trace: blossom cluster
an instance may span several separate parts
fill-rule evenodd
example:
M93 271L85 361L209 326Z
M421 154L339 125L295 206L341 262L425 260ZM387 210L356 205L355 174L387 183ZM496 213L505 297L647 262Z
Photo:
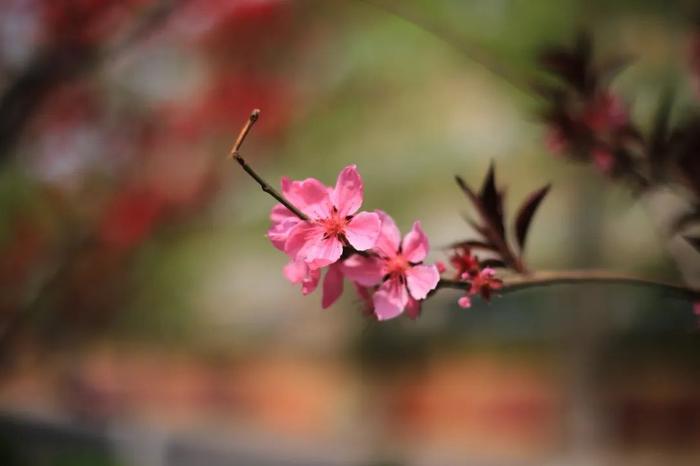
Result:
M470 248L466 247L456 247L450 258L450 262L453 266L456 272L456 279L472 283L465 295L458 299L458 303L460 307L467 308L471 307L471 296L479 295L486 301L490 300L493 292L503 287L503 282L499 279L495 277L495 272L494 268L486 266L473 254Z
M341 171L333 188L312 177L296 182L283 177L281 185L283 196L307 218L300 217L281 203L274 206L271 212L271 225L267 235L273 245L289 257L289 262L284 268L284 275L291 282L300 286L303 294L307 295L316 289L325 270L322 288L322 308L328 308L342 295L345 279L349 280L379 320L392 319L404 313L414 319L420 314L421 303L438 285L444 265L424 263L431 247L419 221L414 222L410 231L403 238L396 224L387 212L379 210L372 212L359 211L363 200L363 182L355 165L349 165ZM458 274L459 278L470 281L473 285L466 295L480 294L487 297L490 289L497 289L492 269L487 268L470 275Z

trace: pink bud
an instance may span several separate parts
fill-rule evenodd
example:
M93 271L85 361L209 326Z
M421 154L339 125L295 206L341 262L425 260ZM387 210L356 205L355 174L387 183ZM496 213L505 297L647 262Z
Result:
M437 261L435 264L440 274L444 273L446 271L446 267L444 263L441 261Z

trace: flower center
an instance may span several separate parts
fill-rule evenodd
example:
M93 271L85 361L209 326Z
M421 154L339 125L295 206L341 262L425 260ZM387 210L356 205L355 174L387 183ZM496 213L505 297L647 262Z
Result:
M344 233L345 228L349 220L349 219L340 217L334 212L330 217L323 220L321 222L325 230L325 237L337 237Z
M411 265L401 254L399 254L387 260L386 266L387 274L403 275L407 269L409 269Z

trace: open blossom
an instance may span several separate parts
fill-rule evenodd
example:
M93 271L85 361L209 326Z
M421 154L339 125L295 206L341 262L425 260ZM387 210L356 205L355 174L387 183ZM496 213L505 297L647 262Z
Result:
M382 283L372 297L374 311L379 320L387 320L398 316L406 310L409 316L415 318L420 311L420 301L426 298L429 292L437 287L439 279L439 273L436 265L422 265L429 249L429 243L426 235L422 230L419 222L415 222L410 232L401 240L400 233L395 223L386 213L378 211L381 221L381 232L374 248L372 256L355 255L343 262L343 274L361 286L367 287Z
M359 251L364 251L373 247L378 238L381 221L376 213L363 212L357 213L362 203L363 195L363 184L355 165L351 165L340 171L335 188L330 188L313 178L292 182L283 179L283 192L289 201L309 217L308 221L290 218L293 214L281 205L274 206L271 216L273 224L268 233L270 240L289 255L292 260L304 262L313 270L335 263L341 257L344 247L348 245Z

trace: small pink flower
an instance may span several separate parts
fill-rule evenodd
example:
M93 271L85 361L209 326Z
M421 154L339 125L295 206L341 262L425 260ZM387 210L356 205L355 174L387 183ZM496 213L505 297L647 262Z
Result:
M338 261L342 254L344 246L349 245L359 251L364 251L373 247L378 238L381 222L377 213L362 212L357 213L361 205L363 196L363 184L355 165L350 165L342 170L338 177L335 188L331 189L314 179L308 179L296 185L296 189L290 189L288 199L305 214L309 217L309 221L292 222L287 220L273 222L273 226L268 234L273 242L280 243L285 237L284 250L293 260L305 262L312 269L323 267Z
M343 263L343 273L351 280L363 286L381 285L373 296L374 311L379 320L387 320L398 316L408 307L408 315L414 319L420 312L420 301L426 298L429 292L436 288L439 278L439 273L436 265L421 265L429 250L428 239L422 230L419 222L415 222L411 230L401 241L400 232L392 219L385 212L377 211L381 221L381 231L373 251L377 255L371 257L353 256Z
M503 285L503 282L499 279L495 278L495 270L489 267L480 270L476 276L472 278L471 287L469 294L472 295L480 294L484 300L489 301L493 291L500 289Z
M461 278L470 282L470 287L466 294L458 299L458 305L462 308L470 308L472 303L471 297L479 295L486 301L489 301L494 291L502 288L503 282L495 277L495 271L489 267L474 271L470 274L464 273Z
M445 272L447 269L445 263L441 261L437 261L435 264L439 273L441 274Z
M473 255L470 249L466 248L457 248L449 258L450 262L456 271L456 278L462 280L466 280L478 274L480 270L480 265L477 257Z
M471 307L471 300L470 296L466 295L458 299L458 305L462 308L466 309Z

